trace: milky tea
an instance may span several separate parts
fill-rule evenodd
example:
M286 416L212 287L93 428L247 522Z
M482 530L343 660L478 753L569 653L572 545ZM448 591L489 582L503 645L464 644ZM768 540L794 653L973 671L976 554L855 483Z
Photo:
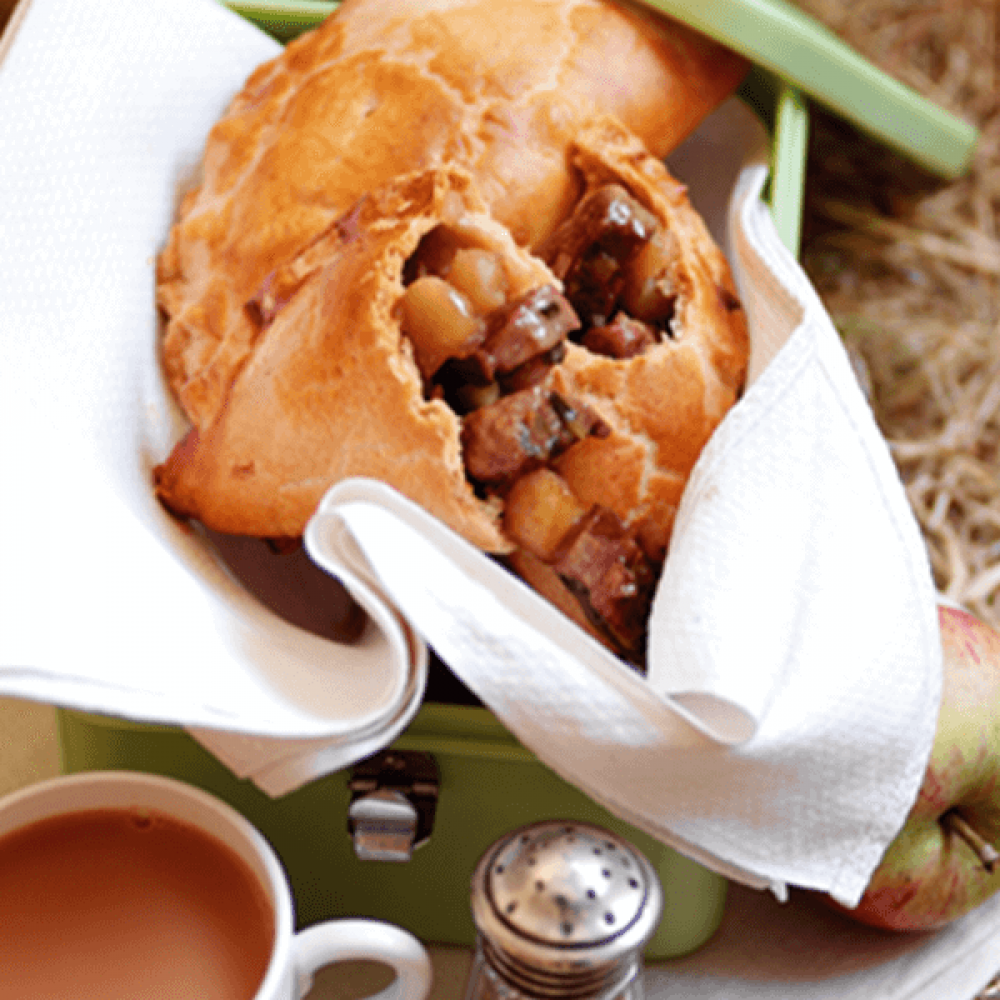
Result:
M99 997L103 1000L192 997L202 1000L252 1000L265 976L275 937L275 915L266 890L242 858L215 837L164 813L140 807L83 809L42 819L0 836L0 1000Z

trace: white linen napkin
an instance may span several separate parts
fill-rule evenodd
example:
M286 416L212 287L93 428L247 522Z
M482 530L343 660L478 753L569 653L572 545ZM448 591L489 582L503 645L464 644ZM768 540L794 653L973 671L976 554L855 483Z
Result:
M491 562L380 485L353 481L332 491L310 528L307 547L370 610L374 623L358 646L336 644L282 620L239 584L211 540L170 520L151 497L150 471L180 433L180 419L157 374L153 263L210 126L253 67L276 51L275 44L207 0L105 0L99 5L32 0L0 69L0 336L0 437L7 473L0 509L5 530L0 637L0 693L185 726L235 771L276 795L370 752L402 730L423 697L427 641L512 731L549 766L630 822L750 886L815 886L853 903L912 802L929 752L941 682L934 593L921 540L889 457L822 307L775 233L759 194L766 177L764 132L734 99L672 161L734 260L753 333L752 385L706 450L686 494L654 612L649 678L631 672Z

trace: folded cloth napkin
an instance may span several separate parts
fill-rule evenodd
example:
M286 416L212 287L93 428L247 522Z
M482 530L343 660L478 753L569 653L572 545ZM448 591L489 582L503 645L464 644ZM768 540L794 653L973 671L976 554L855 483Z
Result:
M686 494L654 610L648 678L634 674L489 560L379 484L351 481L332 490L309 528L308 549L370 612L373 623L358 645L337 644L281 618L253 595L211 537L172 522L151 497L150 471L180 433L181 421L159 376L153 280L155 258L210 126L253 67L277 45L208 0L105 0L99 5L32 0L0 67L0 252L2 452L9 475L0 502L5 534L0 655L0 693L186 726L235 771L275 795L365 755L403 728L423 696L427 643L545 763L632 823L749 886L815 886L851 904L910 807L930 749L940 688L940 651L933 589L921 539L888 455L826 314L795 261L779 242L760 194L767 175L765 135L753 115L735 99L708 122L673 161L735 264L753 336L752 383L702 457Z

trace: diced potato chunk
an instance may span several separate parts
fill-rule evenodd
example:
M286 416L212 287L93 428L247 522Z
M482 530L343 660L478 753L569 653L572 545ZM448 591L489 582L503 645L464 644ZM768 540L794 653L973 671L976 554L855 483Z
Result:
M587 507L578 500L562 477L550 469L542 468L520 477L514 484L507 497L504 510L504 531L513 541L544 561L552 561L559 545L578 519L586 513Z
M676 294L672 278L672 269L679 252L676 236L667 230L658 230L630 261L621 295L621 303L630 315L645 322L652 323L669 318L673 311Z
M401 328L413 343L417 364L424 378L429 380L447 359L468 355L481 341L485 332L483 320L475 314L467 298L448 282L436 276L430 275L419 278L409 285L401 300Z
M478 248L462 248L455 252L448 274L448 281L467 297L476 313L484 315L503 306L506 302L508 291L508 278L502 262L497 253Z

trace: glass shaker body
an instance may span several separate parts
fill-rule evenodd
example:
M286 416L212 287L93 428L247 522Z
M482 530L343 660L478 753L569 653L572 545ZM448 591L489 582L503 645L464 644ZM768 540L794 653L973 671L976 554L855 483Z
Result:
M600 827L571 821L549 821L522 828L497 841L484 855L473 874L471 893L472 912L477 931L476 951L466 988L465 1000L643 1000L642 951L658 925L662 912L662 890L656 873L646 858L623 839Z

